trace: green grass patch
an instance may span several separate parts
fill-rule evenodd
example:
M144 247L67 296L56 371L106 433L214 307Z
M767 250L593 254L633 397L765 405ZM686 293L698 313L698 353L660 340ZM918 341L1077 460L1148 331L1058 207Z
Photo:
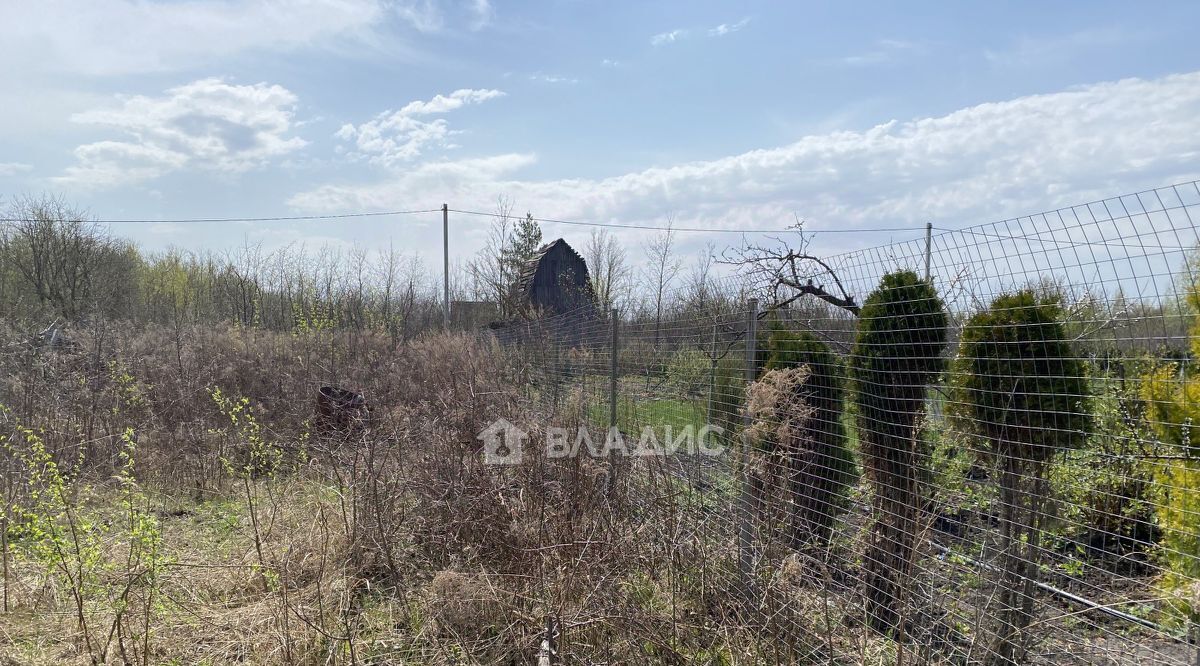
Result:
M636 399L625 396L618 396L617 414L619 428L626 434L638 433L647 426L651 426L659 433L669 425L674 433L678 433L690 426L697 433L706 423L706 406L704 400L647 397ZM609 422L610 406L606 396L588 403L588 420L598 427L607 427Z

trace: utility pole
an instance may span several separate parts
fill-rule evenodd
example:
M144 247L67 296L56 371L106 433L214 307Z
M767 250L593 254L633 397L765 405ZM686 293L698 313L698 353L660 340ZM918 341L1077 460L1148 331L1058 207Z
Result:
M932 227L932 223L926 223L925 248L925 281L930 283L931 277L931 256L932 248L931 243Z
M448 244L448 204L444 203L442 207L443 219L444 273L444 328L449 329L450 323L449 257Z

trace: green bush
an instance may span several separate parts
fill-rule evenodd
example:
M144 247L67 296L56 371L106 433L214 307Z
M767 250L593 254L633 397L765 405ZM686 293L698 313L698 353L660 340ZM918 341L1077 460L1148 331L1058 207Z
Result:
M876 631L889 632L897 626L911 569L917 528L917 516L922 504L922 488L926 483L928 454L919 428L928 384L936 380L945 365L941 355L946 343L947 315L934 287L910 271L899 271L884 276L878 288L867 297L861 311L858 331L849 361L858 434L864 468L873 490L873 519L866 553L864 578L869 623Z
M1050 533L1065 542L1058 547L1073 546L1078 556L1085 557L1092 563L1127 575L1144 571L1158 536L1154 508L1157 498L1154 481L1157 459L1168 452L1157 443L1145 416L1145 404L1140 395L1137 377L1145 371L1146 362L1140 359L1119 358L1104 362L1102 367L1091 369L1090 409L1094 423L1085 445L1052 462L1049 472L1050 483L1056 494L1060 523Z
M1043 533L1043 506L1049 493L1045 462L1056 452L1077 447L1085 441L1091 418L1083 406L1089 388L1083 367L1066 339L1057 301L1039 298L1029 289L1014 294L997 296L988 309L971 317L966 324L953 374L951 416L962 431L974 435L981 452L1000 468L1001 508L1001 548L997 590L997 625L988 660L996 664L1022 663L1025 630L1032 619L1032 602Z
M1146 406L1146 417L1154 431L1171 449L1172 458L1158 464L1154 480L1165 494L1156 509L1162 539L1161 559L1168 571L1160 583L1168 598L1169 619L1200 623L1200 543L1200 531L1196 527L1200 513L1200 441L1191 432L1200 421L1200 372L1193 370L1182 378L1176 365L1168 362L1152 370L1143 378L1141 393ZM1192 357L1200 357L1200 318L1195 318L1190 333ZM1186 299L1192 313L1200 312L1200 285L1192 284Z
M810 419L811 431L802 439L807 445L804 450L793 451L789 463L792 495L796 507L791 526L791 545L798 547L804 544L823 546L828 543L833 523L844 510L847 491L856 482L857 472L853 455L848 446L843 416L844 406L844 372L839 360L825 344L808 332L796 332L776 327L769 338L766 370L807 367L810 374L806 382L800 387L802 400L814 410Z
M697 350L684 348L677 351L672 355L667 367L667 375L670 387L683 397L698 397L706 395L708 391L712 366L710 359L707 355Z
M723 440L728 444L733 442L735 437L742 429L745 400L746 374L746 352L744 346L734 345L717 361L716 366L712 369L711 424L723 428ZM757 334L755 361L755 377L761 376L769 355L769 331L761 330Z
M725 442L732 442L735 434L742 428L742 409L745 399L745 362L741 355L732 354L719 360L713 372L713 388L711 402L711 424L722 428Z

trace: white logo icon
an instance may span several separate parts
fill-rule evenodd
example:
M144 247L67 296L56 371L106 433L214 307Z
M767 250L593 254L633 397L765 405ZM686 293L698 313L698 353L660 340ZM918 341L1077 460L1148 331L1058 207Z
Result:
M523 441L529 437L524 431L506 419L500 418L490 424L477 435L477 439L483 442L485 464L494 465L514 465L520 463L523 455Z

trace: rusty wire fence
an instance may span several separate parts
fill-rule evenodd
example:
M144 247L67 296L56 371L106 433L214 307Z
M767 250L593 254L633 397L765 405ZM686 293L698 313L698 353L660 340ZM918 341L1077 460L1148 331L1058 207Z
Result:
M1199 664L1200 655L1200 447L1192 441L1192 422L1200 417L1198 246L1200 242L1200 187L1189 183L960 230L930 229L926 238L825 257L815 256L802 238L782 251L742 253L738 275L673 300L658 316L581 310L496 332L527 368L527 395L543 414L581 418L589 433L560 432L532 455L600 457L612 492L607 509L646 527L639 574L654 583L641 603L666 607L672 635L645 650L647 661L718 663ZM569 629L555 636L557 655L566 663L586 651Z

